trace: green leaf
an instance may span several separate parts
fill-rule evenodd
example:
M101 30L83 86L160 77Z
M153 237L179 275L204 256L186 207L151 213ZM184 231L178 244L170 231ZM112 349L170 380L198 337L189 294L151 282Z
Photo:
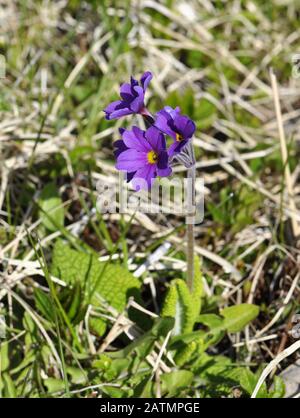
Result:
M274 380L274 384L271 390L270 391L270 397L273 398L283 398L285 394L285 386L284 382L282 378L278 376L275 376Z
M252 394L256 386L259 377L257 376L248 369L244 369L241 373L240 380L240 384L243 389L250 395ZM263 382L256 397L259 398L268 398L268 394L267 389L265 382Z
M188 344L205 336L207 333L203 330L198 330L192 332L174 336L171 340L170 343L171 347L174 348L175 348L182 343Z
M189 388L193 380L194 376L192 372L187 370L179 370L170 373L166 373L161 376L162 388L162 394L168 394L168 396L175 396L181 392L179 391Z
M62 201L59 195L56 187L54 183L48 183L43 189L40 195L38 202L40 207L39 214L42 223L49 231L54 232L58 229L56 225L60 226L64 226L64 210L62 206ZM55 224L50 220L52 219L54 220Z
M164 318L157 318L154 323L153 327L143 335L128 345L123 349L116 352L111 353L110 356L114 358L123 358L129 356L134 350L140 358L146 357L151 351L156 341L160 338L166 337L167 333L173 329L174 325L174 319L170 317L166 317Z
M185 281L181 279L176 279L172 281L165 300L164 303L161 314L163 317L168 316L174 317L175 321L173 335L180 335L184 333L188 333L192 331L197 317L199 315L201 308L201 299L204 293L202 276L200 268L199 258L195 256L195 263L194 286L193 292L190 292Z
M101 391L107 395L112 398L123 398L126 396L126 392L123 390L119 388L111 386L103 386L101 389Z
M106 321L101 318L94 317L90 317L89 321L89 325L91 329L91 330L99 336L103 336L106 330Z
M205 325L209 328L209 330L204 337L203 342L204 340L204 349L207 349L209 346L217 344L223 337L225 333L226 327L224 318L221 318L220 316L213 314L202 314L204 315L199 315L197 322L203 323Z
M72 249L61 241L57 241L53 250L51 271L52 275L61 279L72 286L75 286L77 282L81 284L82 289L84 289L84 301L86 304L91 303L95 306L99 306L103 300L120 312L125 308L128 298L132 296L135 300L140 301L140 281L121 265L116 264L99 262L98 258L95 255L89 254ZM103 321L92 317L91 326L94 331L99 331L103 332ZM97 322L96 329L93 327Z
M214 332L218 332L225 329L225 320L219 316L215 314L203 314L198 316L197 321L198 322L203 324L209 327L210 331Z
M7 373L3 373L4 389L4 393L6 398L14 398L17 396L16 393L16 389L12 380L9 374Z
M86 306L84 306L84 298L82 286L78 281L71 287L73 288L68 287L64 288L61 293L60 291L59 298L61 303L70 321L74 324L78 324L84 317L86 313Z
M175 296L174 301L174 311L171 316L174 316L175 322L173 333L173 335L180 335L187 332L192 331L194 323L193 318L192 299L186 284L183 280L179 279L172 282L169 294L165 301L167 305L170 301L171 297ZM162 316L165 316L167 312L167 308L162 311Z
M54 321L55 317L54 316L52 302L48 294L47 294L39 288L35 288L34 291L34 295L35 303L37 308L44 317L46 319L51 320L49 321Z
M92 366L94 368L102 370L108 370L112 362L112 359L108 356L105 354L100 354L99 359L93 361Z
M200 381L203 388L201 392L200 392L203 397L222 397L232 395L232 390L240 384L240 378L243 369L235 364L227 357L219 355L208 355L207 353L203 353L190 367L194 374Z
M65 390L65 384L63 380L52 378L48 378L46 379L45 379L44 383L46 387L48 392L51 393L63 391Z
M2 372L8 369L9 365L9 347L8 342L4 342L2 343L0 339L0 371Z
M73 384L83 384L87 383L87 377L84 371L78 368L74 367L67 367L66 369L68 374L70 375L71 379L70 379Z
M221 314L225 319L224 324L226 329L230 332L239 332L250 322L258 316L259 312L259 307L255 305L251 304L241 304L234 306L228 307L221 310Z
M182 347L179 347L174 358L175 361L178 366L181 366L190 361L197 351L200 344L202 345L202 341L200 338L198 345L197 342L193 341L189 344L182 344Z
M22 361L14 368L10 371L11 375L14 375L18 373L23 369L24 369L33 363L36 359L36 352L35 354L34 350L30 349L26 354L26 355Z
M117 378L122 372L128 370L130 365L130 360L126 358L118 358L114 359L110 359L111 363L110 361L109 367L107 367L104 374L104 378L106 381L110 381Z
M135 386L134 391L134 397L145 398L152 398L154 397L153 390L153 384L151 380L151 375L148 375L138 384Z

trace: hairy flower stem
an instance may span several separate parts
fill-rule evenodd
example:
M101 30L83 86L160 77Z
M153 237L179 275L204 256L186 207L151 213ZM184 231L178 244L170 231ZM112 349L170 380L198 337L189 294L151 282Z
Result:
M187 263L187 285L190 291L192 292L194 288L194 234L195 212L196 208L195 199L195 166L193 146L191 143L189 151L190 151L190 157L193 164L188 168L187 173L187 183L188 191L187 195L188 203L188 213L186 217L186 229Z

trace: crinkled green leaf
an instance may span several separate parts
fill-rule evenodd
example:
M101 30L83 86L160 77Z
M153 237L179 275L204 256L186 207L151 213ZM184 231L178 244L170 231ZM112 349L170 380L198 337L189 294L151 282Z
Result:
M103 263L98 260L96 256L71 249L72 248L58 240L54 248L52 260L52 266L51 270L52 274L69 284L75 284L76 281L80 282L85 290L85 297L88 298L91 294L91 302L96 305L99 305L99 296L108 302L112 306L120 311L124 308L130 296L139 296L140 281L136 278L127 270L123 267L117 264L107 263ZM96 291L92 294L94 287Z
M185 281L181 279L176 279L172 281L165 300L162 310L162 316L169 316L174 317L175 323L173 331L173 335L180 335L184 333L188 333L192 331L197 317L199 315L201 308L201 298L203 295L203 281L198 257L195 257L194 289L191 293Z
M52 258L51 274L67 283L74 286L76 282L79 282L84 290L84 296L85 302L98 306L103 300L120 312L124 309L129 297L133 296L136 300L140 300L140 281L136 278L127 270L123 267L117 264L107 263L100 262L95 255L85 253L72 249L61 241L58 241L55 245ZM100 327L99 331L103 332L103 320L95 318L91 321L94 330ZM96 325L99 321L99 327Z

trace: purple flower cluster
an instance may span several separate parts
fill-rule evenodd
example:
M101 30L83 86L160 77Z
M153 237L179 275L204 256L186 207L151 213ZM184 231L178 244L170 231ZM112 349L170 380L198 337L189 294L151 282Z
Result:
M121 84L120 91L121 100L115 101L108 105L104 111L108 120L115 119L132 114L140 114L145 117L147 122L150 126L144 131L133 125L132 130L120 129L121 139L115 142L115 156L117 160L116 168L127 173L127 181L131 181L135 190L143 189L150 189L156 177L166 177L170 175L172 171L170 164L175 155L179 155L192 137L195 131L195 124L189 117L182 115L179 107L173 108L166 106L153 117L146 107L144 102L146 89L153 76L149 71L144 73L141 78L140 83L132 77L130 83ZM171 137L173 141L167 149L166 135Z

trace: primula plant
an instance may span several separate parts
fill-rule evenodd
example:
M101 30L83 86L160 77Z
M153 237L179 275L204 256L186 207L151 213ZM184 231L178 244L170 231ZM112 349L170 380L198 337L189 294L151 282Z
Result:
M100 412L116 412L100 408L107 404L132 417L137 410L126 398L147 397L162 399L151 403L146 412L190 412L193 397L200 412L202 397L299 397L300 389L294 382L299 370L300 254L300 96L299 1L102 0L40 1L9 0L0 2L1 39L0 56L0 397L35 398L96 398ZM187 402L172 402L167 410L167 398L187 398ZM173 410L182 403L188 408ZM110 398L124 398L118 403Z
M259 310L257 306L250 304L243 304L222 309L219 316L213 313L202 313L202 306L205 296L203 279L199 259L194 256L195 185L195 159L192 141L196 128L194 121L189 117L181 113L181 108L166 106L153 115L147 108L145 102L145 93L153 74L148 71L142 75L140 83L132 77L130 83L122 84L120 88L121 99L108 105L104 111L107 120L118 119L128 115L139 114L144 120L145 130L133 125L130 129L119 128L121 138L114 143L116 163L116 168L125 174L126 181L131 183L135 192L144 189L149 191L158 178L171 176L174 164L182 164L186 168L187 178L191 180L191 189L188 194L190 201L188 206L194 208L186 214L186 230L187 270L186 279L176 279L171 281L160 313L161 318L158 318L150 331L123 350L113 355L113 357L120 358L134 350L139 353L145 343L172 336L168 348L179 370L163 375L162 382L166 387L175 379L174 393L168 393L172 396L180 393L181 381L186 388L192 383L193 375L200 375L207 387L201 392L206 396L214 396L214 391L220 395L229 395L231 385L240 385L246 393L251 394L258 378L249 370L234 366L228 358L220 356L214 358L206 353L209 348L221 341L226 332L239 332L258 315ZM134 390L134 396L155 396L156 386L147 375ZM265 387L261 389L260 396L269 397L281 396L283 389L279 379L275 390L268 393ZM222 380L217 376L222 373Z
M169 177L172 173L172 166L177 163L182 163L187 169L187 175L191 180L190 206L194 207L195 199L195 172L194 167L195 161L193 147L191 142L196 129L195 123L186 115L182 115L179 107L174 108L166 106L154 115L150 113L145 104L145 96L146 90L152 78L152 73L148 71L143 74L139 83L135 78L131 77L130 83L121 84L120 91L121 100L113 102L106 107L104 111L108 120L121 118L128 115L139 114L144 118L147 129L143 130L134 125L131 130L120 128L121 139L117 140L114 145L115 146L116 168L121 171L125 172L127 181L131 181L133 186L136 191L143 189L149 190L157 177ZM193 290L194 243L193 218L194 213L189 213L188 221L187 230L187 280L190 290Z
M159 397L163 402L151 402L146 412L183 412L173 407L185 402L172 402L168 410L166 398L187 398L186 406L192 406L191 398L201 398L196 404L200 412L202 397L300 397L294 381L300 349L299 330L300 298L299 275L300 221L300 119L299 12L294 1L220 1L174 0L140 1L108 0L36 1L12 0L0 3L1 36L0 71L0 397L56 397L97 398L101 412L122 412L134 416L133 402L113 402L104 398Z

